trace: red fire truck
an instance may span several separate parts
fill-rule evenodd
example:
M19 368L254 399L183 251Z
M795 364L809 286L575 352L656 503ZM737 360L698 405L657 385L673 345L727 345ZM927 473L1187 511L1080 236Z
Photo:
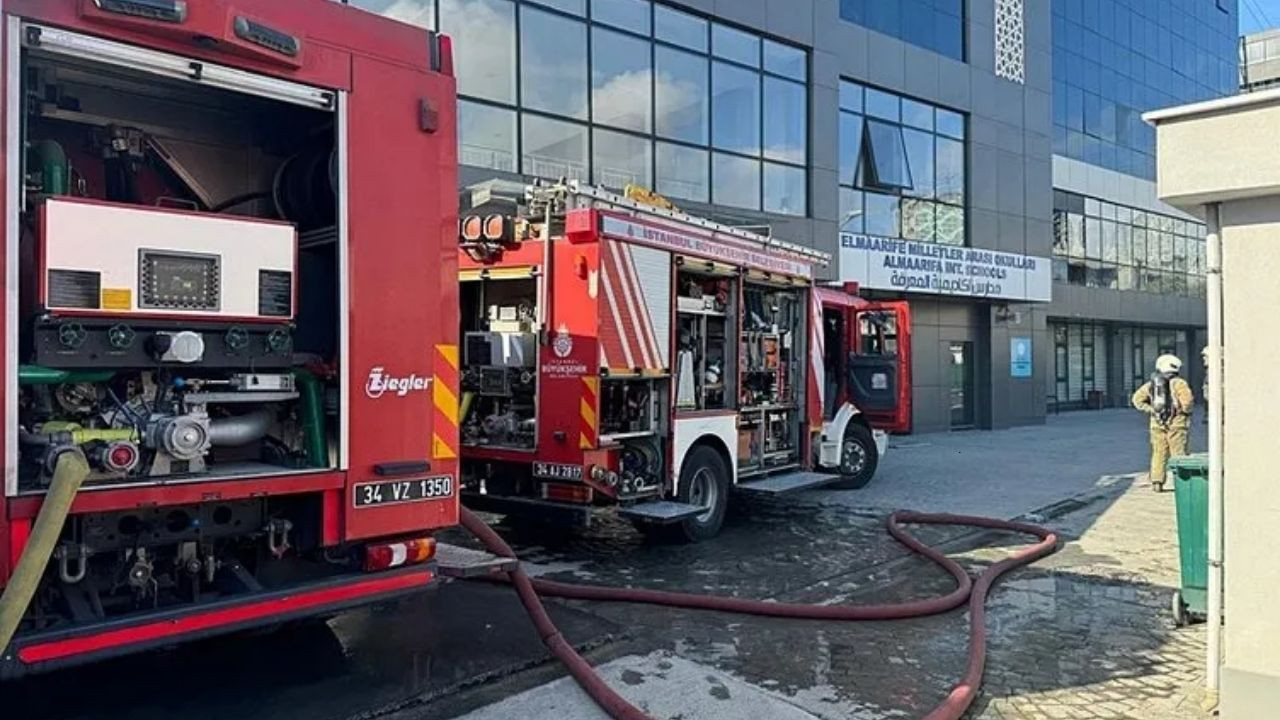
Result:
M244 627L318 614L419 590L435 582L433 531L457 523L457 252L455 87L448 39L325 0L9 0L3 4L4 263L3 446L4 484L0 499L0 586L9 582L47 495L56 458L67 451L83 454L90 468L13 642L0 650L0 675L12 676Z
M814 287L814 269L829 259L821 252L677 212L649 194L642 201L570 182L526 189L488 183L464 194L461 227L462 376L461 419L464 503L477 509L553 522L583 524L600 508L614 507L645 531L691 541L717 534L731 490L776 494L825 485L859 487L870 480L887 445L885 432L910 428L909 312L905 302L871 303L843 290Z

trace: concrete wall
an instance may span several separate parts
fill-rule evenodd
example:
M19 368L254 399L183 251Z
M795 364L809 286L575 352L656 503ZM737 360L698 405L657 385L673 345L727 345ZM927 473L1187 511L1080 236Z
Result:
M1280 196L1225 204L1221 207L1224 249L1224 273L1226 449L1225 508L1225 634L1226 657L1223 680L1223 720L1241 720L1273 716L1280 703L1280 611L1277 601L1280 584L1280 563L1275 562L1276 546L1280 539L1280 471L1275 450L1275 434L1280 422L1280 408L1258 391L1275 377L1275 359L1280 356L1280 333L1274 321L1269 332L1260 332L1259 313L1271 314L1280 307L1280 242Z
M1263 145L1280 125L1280 92L1270 91L1152 114L1158 134L1160 194L1163 198L1191 210L1201 203L1219 204L1223 243L1224 401L1224 640L1220 716L1225 720L1249 720L1275 716L1280 703L1280 614L1280 564L1274 559L1280 538L1280 475L1275 440L1280 411L1267 389L1274 383L1276 357L1280 357L1280 323L1274 318L1280 302L1280 160L1275 152Z

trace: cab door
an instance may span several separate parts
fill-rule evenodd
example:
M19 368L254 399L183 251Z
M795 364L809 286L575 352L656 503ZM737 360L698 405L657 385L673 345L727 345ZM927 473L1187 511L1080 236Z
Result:
M849 399L868 419L873 427L892 432L910 432L912 415L910 307L906 301L887 301L871 302L861 301L849 309L847 328L847 367L844 376Z

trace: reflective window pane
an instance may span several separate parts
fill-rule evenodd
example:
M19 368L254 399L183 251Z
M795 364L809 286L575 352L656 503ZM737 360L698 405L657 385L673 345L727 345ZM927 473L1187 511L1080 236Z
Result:
M659 4L654 6L654 25L655 35L658 39L696 51L706 52L708 48L708 23L700 18Z
M935 241L935 204L929 201L910 198L903 198L901 208L902 235L906 239L926 241L931 242Z
M532 2L566 12L581 16L585 15L587 0L524 0L527 2Z
M839 159L839 183L852 186L856 182L861 156L861 152L864 135L863 116L849 113L840 113L839 126L839 138L840 142Z
M660 194L670 197L705 203L710 200L709 163L708 151L669 143L658 142L656 148L657 174L656 189Z
M708 98L709 61L706 57L660 46L655 49L657 133L661 136L703 145L708 142L710 116Z
M770 163L764 163L764 211L775 213L802 216L806 214L807 207L806 174L802 168Z
M646 138L596 128L593 132L593 146L592 181L596 184L619 190L633 184L648 188L653 186L651 173L652 161L652 142Z
M905 151L902 127L872 120L866 123L867 128L864 151L869 153L870 162L866 163L871 172L871 177L867 178L869 183L878 187L909 189L913 186Z
M899 200L897 196L868 192L864 196L865 227L867 234L886 237L899 237Z
M760 209L761 177L760 161L714 152L712 171L713 202L717 204L756 210Z
M841 81L839 89L839 105L840 109L855 112L862 112L863 108L863 89L861 85L846 81Z
M712 51L715 56L753 67L760 68L760 39L752 34L717 24L712 25Z
M586 119L587 114L587 33L585 23L527 6L521 6L521 89L523 106L563 116Z
M469 96L511 104L515 102L516 89L515 36L515 6L506 0L440 0L441 30L453 38L455 70L458 92Z
M467 101L458 101L459 162L464 165L506 172L517 172L516 161L516 116L514 111Z
M905 192L911 196L932 199L935 192L934 178L935 162L934 136L929 133L908 128L903 130L903 135L910 173L911 189Z
M650 43L632 36L600 28L592 28L592 114L595 122L620 128L647 133L651 130L651 98Z
M610 25L645 35L650 35L650 3L646 0L591 0L591 16L593 21Z
M839 228L841 232L862 233L864 229L863 192L843 187L839 191L839 199L840 209Z
M806 161L807 149L807 91L804 85L766 76L764 80L764 155L768 158L802 165Z
M936 146L936 194L938 199L948 203L960 205L964 204L965 192L965 147L963 143L938 136L935 140Z
M803 82L807 77L807 55L803 50L765 39L763 43L763 53L764 69L769 72Z
M934 107L930 105L905 98L903 98L901 110L902 114L902 122L906 125L927 131L934 131Z
M435 26L435 0L347 0L347 4L403 22L434 30Z
M939 204L936 207L936 232L937 242L949 245L962 246L966 244L965 212L963 207Z
M588 181L587 144L587 131L585 126L526 113L522 117L522 172L527 175L553 179L566 178Z
M938 133L957 139L963 140L965 137L965 124L964 115L940 108L939 107L936 111L936 128Z
M872 88L865 88L865 110L868 115L879 118L896 122L900 120L900 101L899 96Z
M721 62L712 62L712 144L718 148L757 156L760 151L760 76L755 72Z

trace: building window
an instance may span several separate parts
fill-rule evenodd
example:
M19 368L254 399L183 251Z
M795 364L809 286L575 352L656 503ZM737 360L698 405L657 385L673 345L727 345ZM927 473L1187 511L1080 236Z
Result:
M1118 205L1063 191L1055 191L1053 256L1055 281L1075 285L1193 297L1205 297L1205 226L1198 222Z
M1191 328L1167 328L1074 321L1050 321L1049 325L1054 341L1054 381L1052 398L1059 409L1083 408L1098 402L1105 406L1127 407L1131 395L1152 375L1156 358L1163 354L1173 354L1188 361L1192 334Z
M1235 14L1217 13L1212 2L1085 2L1055 0L1049 4L1052 17L1053 153L1151 181L1155 179L1155 131L1140 118L1146 111L1236 94L1240 80L1240 42Z
M839 139L839 173L841 214L840 231L956 245L966 245L965 214L966 191L965 124L962 114L849 81L840 82Z
M842 19L897 38L956 60L965 61L965 31L964 0L840 0L840 15Z
M808 53L804 50L647 0L349 0L349 4L453 35L460 110L459 153L463 165L541 177L583 179L619 190L627 183L645 184L674 199L801 216L808 214Z

